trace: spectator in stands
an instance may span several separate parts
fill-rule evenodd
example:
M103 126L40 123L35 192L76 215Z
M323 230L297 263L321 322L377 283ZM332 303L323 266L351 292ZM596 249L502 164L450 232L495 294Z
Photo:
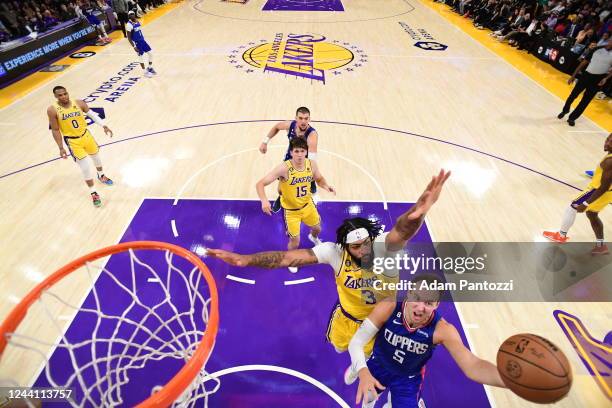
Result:
M596 34L600 37L604 35L604 33L611 33L612 31L612 16L608 15L602 23L601 27L600 28Z
M580 54L592 40L594 36L594 31L590 23L587 23L583 29L577 34L575 43L571 50L573 53Z
M512 23L495 32L496 36L499 41L505 41L505 36L513 31L519 30L523 25L526 19L529 19L530 15L526 11L526 7L521 7L518 13L514 14Z
M5 30L9 35L11 40L22 37L32 33L45 31L63 21L67 21L75 18L74 5L70 0L39 0L35 1L31 0L21 1L14 0L12 1L0 1L0 21L5 25Z
M550 30L554 30L555 25L556 26L558 19L558 14L556 13L551 13L545 21L545 23L548 27Z
M522 27L513 34L515 35L509 34L507 37L509 45L516 47L520 50L521 49L530 48L530 43L532 42L534 34L538 25L540 22L534 17L529 23L529 25L523 29Z
M127 37L125 29L125 25L128 21L128 16L129 6L127 0L112 0L112 7L117 16L117 20L119 21L124 37Z
M561 1L553 8L549 11L553 14L561 15L567 6L567 2L563 0L564 1Z
M607 17L611 14L612 4L611 0L610 2L609 0L602 8L602 10L599 15L599 18L601 22L604 22Z
M43 13L42 18L42 23L44 27L44 31L45 31L58 24L59 20L53 16L49 10L45 10Z
M8 30L1 20L0 21L0 43L8 41L10 39L10 35Z
M475 11L474 16L474 25L478 28L482 29L487 21L489 21L495 12L502 8L498 4L497 0L489 0L486 4Z
M74 11L74 4L71 4L71 5L70 9L69 6L65 4L61 4L60 6L59 13L59 20L64 21L66 21L76 17L76 15Z
M573 15L567 18L570 20L570 24L566 28L566 29L563 33L564 37L572 38L576 38L578 34L583 28L583 17L578 15Z
M537 0L536 3L536 7L534 11L534 17L538 18L541 14L544 9L547 9L548 1L549 0Z

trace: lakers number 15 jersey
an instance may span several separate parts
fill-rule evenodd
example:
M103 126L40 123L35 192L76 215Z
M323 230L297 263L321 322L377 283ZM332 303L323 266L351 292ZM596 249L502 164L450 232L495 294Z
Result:
M84 117L84 113L74 100L70 100L70 103L68 107L63 107L56 101L54 105L57 112L58 122L60 131L64 137L82 137L87 130L87 125Z
M314 178L310 159L306 159L302 170L296 169L290 159L284 162L288 169L288 179L280 181L281 205L284 209L292 209L290 210L300 209L312 202L310 189L310 185Z

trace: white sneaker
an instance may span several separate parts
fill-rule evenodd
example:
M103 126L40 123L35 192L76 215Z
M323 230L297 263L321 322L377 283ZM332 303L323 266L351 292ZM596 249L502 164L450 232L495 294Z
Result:
M150 78L154 75L150 72L148 71L147 70L144 74L145 77Z
M314 245L318 245L322 243L322 242L318 237L314 237L311 233L308 234L308 238Z
M346 385L350 385L354 383L358 378L358 373L353 370L352 365L348 367L347 368L344 373L344 382Z
M292 273L296 273L298 272L298 268L296 267L288 267L288 270Z

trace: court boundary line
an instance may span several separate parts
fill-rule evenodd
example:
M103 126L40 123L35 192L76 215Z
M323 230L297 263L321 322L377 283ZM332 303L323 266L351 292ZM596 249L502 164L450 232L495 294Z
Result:
M226 274L226 276L225 277L230 280L238 282L243 283L254 285L256 282L255 280L242 278L234 276L230 274Z
M283 20L285 21L273 20L261 20L236 17L219 15L204 11L197 7L206 0L195 0L196 3L190 5L193 10L203 15L219 18L243 22L264 23L273 23L296 24L337 24L346 23L369 22L378 22L376 21L399 17L414 12L417 8L407 0L400 0L409 7L409 10L395 15L375 18L371 19L346 20L334 21L318 21L314 20L302 21L291 21ZM268 11L258 10L264 13L284 12L281 10L272 10Z
M287 280L283 281L284 286L298 285L299 284L313 282L315 281L315 278L311 276L307 278L294 280Z
M179 200L233 200L240 201L238 200L249 201L259 201L259 198L224 197L219 196L213 197L199 197L196 196L192 197L184 197ZM381 200L371 199L338 199L328 200L327 199L319 201L323 203L330 202L354 202L377 203L381 203ZM144 199L159 200L173 200L176 198L173 196L148 196ZM401 204L414 203L417 201L412 201L388 200L387 203L394 204Z
M443 21L449 24L477 44L492 54L498 57L502 61L503 61L525 77L537 85L555 98L562 102L566 102L562 98L555 94L541 83L513 64L507 59L500 54L487 47L486 45L471 35L469 33L446 17L434 7L426 2L428 0L417 0L429 11L437 16ZM601 125L594 120L587 114L583 114L582 116L588 120L597 127L601 129L604 134L609 132ZM543 62L533 56L535 63L543 63Z
M596 382L599 387L607 391L606 395L610 400L612 397L612 392L610 388L591 359L589 353L586 352L576 337L573 331L569 327L566 321L567 320L573 321L583 338L593 345L600 348L607 348L612 350L610 346L593 338L589 332L585 332L585 327L581 320L576 316L570 314L557 308L553 313L554 318L562 323L562 329L570 341L570 343L575 349L576 353L583 361L584 365L587 365L597 379Z
M238 372L253 371L267 371L280 373L292 376L307 382L319 389L329 396L343 408L350 408L350 406L337 394L330 388L316 379L306 374L299 371L279 366L269 365L254 364L252 365L246 365L231 367L216 371L216 372L208 374L208 377L212 377L216 379L225 375Z
M176 206L186 188L192 181L195 178L213 166L225 160L244 153L258 151L260 148L252 147L254 148L245 149L222 156L207 164L203 167L193 173L186 182L182 185L173 202L172 206ZM337 157L354 166L368 176L379 192L381 196L384 210L387 210L387 202L385 193L377 179L367 170L363 166L343 155L329 150L320 149L319 152ZM285 149L284 145L278 144L270 146L268 148L281 148Z
M578 191L582 189L542 172L527 166L475 148L435 137L422 135L412 132L372 125L358 124L348 122L344 122L324 120L318 120L311 123L322 123L358 127L402 134L445 144L495 159L539 175ZM204 127L220 126L231 124L277 122L283 120L265 119L257 120L245 120L214 122L202 124L185 126L146 133L102 144L99 147L104 147L137 139L161 134ZM0 176L0 180L5 178L54 161L60 160L60 156L51 159L10 172Z

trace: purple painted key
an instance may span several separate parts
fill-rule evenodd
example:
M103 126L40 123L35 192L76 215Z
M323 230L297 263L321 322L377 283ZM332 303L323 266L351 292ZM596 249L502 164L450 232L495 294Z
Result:
M262 10L267 11L273 10L278 11L345 11L341 1L342 0L268 0Z
M226 370L221 379L221 389L209 398L210 407L338 407L334 394L352 407L358 385L345 386L342 377L344 370L351 363L348 353L339 354L324 340L330 312L337 298L332 269L326 265L305 266L296 274L291 274L285 269L270 270L231 267L215 259L203 258L216 279L219 292L220 325L215 347L205 369L210 373ZM262 213L259 201L235 200L180 200L175 207L169 199L147 199L142 204L120 241L145 240L167 241L197 252L204 247L214 247L242 253L250 253L267 250L285 250L287 242L282 215L268 216ZM490 408L483 386L466 378L443 347L438 347L427 367L423 388L423 396L428 408L461 407ZM358 216L369 218L377 217L388 231L398 216L410 208L411 203L389 203L386 212L380 202L323 202L317 205L323 221L322 241L335 241L335 228L346 218ZM150 394L153 384L165 384L184 363L179 360L149 361L145 370L132 370L123 406L133 406ZM101 277L96 283L97 292L106 299L107 313L121 314L129 300L113 289L109 278ZM93 317L79 312L66 333L73 343L91 337ZM443 303L438 310L442 316L457 328L465 344L467 340L455 307L452 303ZM64 351L55 351L51 358L53 371L62 378L68 373L69 355ZM147 274L143 272L136 284L143 297L157 298L163 295L146 281ZM431 243L428 228L424 225L412 242ZM112 256L108 264L109 270L120 270L127 260ZM114 328L113 322L108 322L98 329L98 337L110 336ZM164 273L167 267L163 259L146 259L160 273ZM77 359L87 361L91 352L89 346L77 351ZM303 229L302 247L312 247ZM43 374L35 386L49 386ZM128 285L131 274L117 276ZM252 282L246 283L230 279L227 275ZM91 305L94 300L90 294L84 304ZM286 284L295 280L310 280L299 284ZM151 330L160 324L151 319ZM171 224L174 219L176 238ZM376 406L382 406L386 396Z

